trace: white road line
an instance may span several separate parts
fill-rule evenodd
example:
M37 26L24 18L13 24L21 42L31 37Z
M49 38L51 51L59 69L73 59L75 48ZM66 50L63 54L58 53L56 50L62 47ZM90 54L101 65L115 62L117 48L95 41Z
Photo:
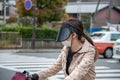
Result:
M49 67L52 65L28 65L30 66L26 65L28 66L18 65L20 66L13 66L11 67L18 68L37 68L35 67L43 68L46 67L44 68Z
M48 68L49 67L43 67L45 68L41 67L40 67L38 68L17 68L15 69L24 70L33 71L40 70Z
M94 79L97 80L120 80L120 78L105 78L103 79Z
M44 62L40 63L42 62L36 62L38 63L34 62L28 62L22 63L16 62L18 63L0 63L1 64L7 66L13 66L17 65L15 66L20 65L20 66L29 65L51 65L55 62L48 62L50 63Z
M96 74L96 77L102 77L100 78L104 77L102 78L106 77L110 77L108 78L112 77L110 78L115 77L120 77L120 74L116 74L114 73L112 74L107 73L103 74Z
M96 66L95 69L110 69L110 67L102 66Z
M31 63L30 65L26 64L22 65L24 64L20 65L22 64L16 65L18 64L14 65L16 64L12 65L9 65L9 67L20 68L34 68L36 67L39 68L37 67L42 68L46 67L44 68L51 66L53 64L47 64L49 63L43 65L39 64L36 65L34 64L32 65ZM106 69L102 71L106 71L106 70L111 68L108 67L100 66L95 68L98 70L104 69ZM7 64L3 66L8 66L8 64Z
M27 62L25 63L30 62L52 62L50 61L55 62L55 60L47 59L45 60L43 59L44 60L40 59L42 60L39 59L35 61L35 58L34 60L28 59L27 60L21 59L22 60L18 59L14 61L15 60L10 60L8 61L7 59L3 61L0 60L0 63L12 63L23 62L23 63Z
M119 61L115 60L106 60L106 62L113 63L117 63Z
M114 73L115 72L120 72L120 69L112 69L108 70L96 70L97 74L99 72L107 73L108 72Z

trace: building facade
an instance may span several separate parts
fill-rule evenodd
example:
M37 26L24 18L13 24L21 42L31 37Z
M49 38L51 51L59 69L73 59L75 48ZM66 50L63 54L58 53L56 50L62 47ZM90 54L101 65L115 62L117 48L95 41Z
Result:
M107 25L108 22L112 24L120 24L120 9L116 7L113 6L109 12L109 6L106 7L101 9L97 12L95 20L97 22L93 25L96 27L99 27Z
M106 26L108 22L112 24L120 24L120 0L110 0L112 1L108 0L101 0L101 1L98 7L96 16L95 17L94 19L94 13L96 12L96 8L98 1L99 0L69 0L69 1L65 9L66 13L71 17L74 17L82 20L81 17L82 14L91 14L89 19L90 25L91 27L91 23L93 28L94 27L97 27ZM97 23L92 24L93 20L94 21ZM109 6L110 4L110 8Z
M5 19L9 19L9 17L16 17L17 15L15 11L17 9L15 8L15 0L6 0L6 3L4 3L4 0L0 0L0 19L1 21L5 21L3 20L5 16ZM6 5L4 6L4 4ZM5 13L4 10L5 10ZM5 7L5 8L4 8ZM6 9L6 10L5 9ZM6 15L5 15L6 14ZM6 23L6 22L5 23Z

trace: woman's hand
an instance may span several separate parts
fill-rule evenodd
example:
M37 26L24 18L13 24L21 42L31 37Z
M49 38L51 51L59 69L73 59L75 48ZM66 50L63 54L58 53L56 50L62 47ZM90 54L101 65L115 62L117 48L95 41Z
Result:
M39 78L38 74L32 74L31 77L32 80L38 80Z

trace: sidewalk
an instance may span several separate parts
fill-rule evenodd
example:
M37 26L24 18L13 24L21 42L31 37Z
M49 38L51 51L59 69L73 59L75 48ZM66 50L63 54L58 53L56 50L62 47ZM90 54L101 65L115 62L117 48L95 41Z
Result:
M14 50L14 52L19 53L58 53L62 50L60 49L16 49L18 50Z
M12 53L10 52L15 53L58 53L62 50L60 49L0 49L0 53L4 52L2 53L7 52L9 52Z

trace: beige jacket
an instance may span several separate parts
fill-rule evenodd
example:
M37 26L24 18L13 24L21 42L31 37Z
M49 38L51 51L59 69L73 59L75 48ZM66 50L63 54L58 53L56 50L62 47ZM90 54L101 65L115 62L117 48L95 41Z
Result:
M63 71L65 75L65 79L63 80L95 80L95 75L96 75L95 71L95 67L94 64L97 58L97 56L95 59L96 54L96 50L95 50L94 46L93 46L86 40L83 45L81 50L76 54L74 55L70 65L69 70L70 75L67 75L66 72L66 59L68 54L68 50L65 46L62 50L59 56L54 64L50 67L46 69L42 70L38 72L39 76L39 80L44 80L46 78L56 74L57 73L61 70Z

